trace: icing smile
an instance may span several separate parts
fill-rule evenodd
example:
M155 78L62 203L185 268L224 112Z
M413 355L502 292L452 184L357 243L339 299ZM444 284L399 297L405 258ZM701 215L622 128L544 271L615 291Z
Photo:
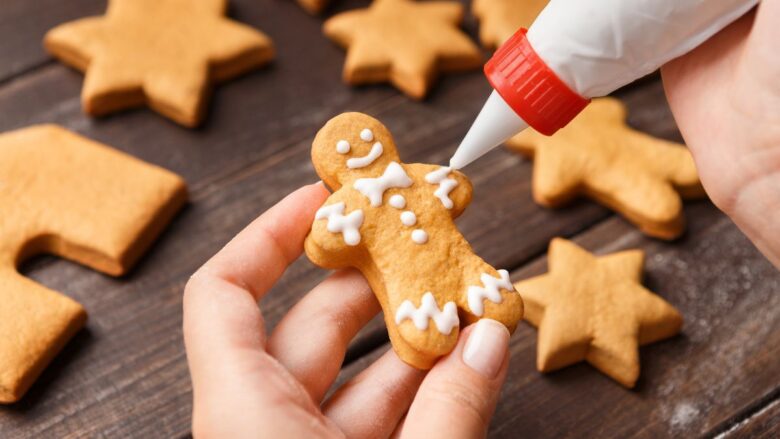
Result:
M380 142L376 142L366 156L355 158L351 158L347 160L347 167L351 169L362 168L368 166L374 162L378 158L382 155L383 151L383 147Z

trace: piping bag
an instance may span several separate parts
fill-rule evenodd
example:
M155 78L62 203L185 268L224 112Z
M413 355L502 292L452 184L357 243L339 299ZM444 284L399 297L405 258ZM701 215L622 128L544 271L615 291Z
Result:
M754 7L759 0L551 0L528 30L521 29L500 47L486 64L484 71L494 90L450 161L450 168L459 170L529 126L544 135L551 135L566 125L587 105L592 97L603 96L633 81L654 71L667 62L690 51Z

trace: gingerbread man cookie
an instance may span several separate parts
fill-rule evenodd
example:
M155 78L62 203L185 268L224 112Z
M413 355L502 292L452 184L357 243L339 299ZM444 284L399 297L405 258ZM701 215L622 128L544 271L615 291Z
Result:
M19 274L16 267L27 258L40 253L51 253L111 275L122 275L135 263L186 200L186 188L182 179L170 172L143 162L53 125L40 125L0 135L0 263L0 403L10 403L18 400L62 347L85 324L86 312L78 303Z
M625 124L626 110L621 102L612 98L597 98L565 127L549 137L528 129L509 140L506 144L509 148L534 159L533 188L534 198L539 204L550 207L557 207L565 204L578 195L585 195L618 212L648 235L664 239L674 239L683 232L685 223L681 198L699 198L705 196L690 152L683 145L655 138L630 128Z
M391 342L400 359L420 369L430 369L437 358L450 352L456 343L460 327L482 318L496 319L512 331L522 316L523 308L521 297L514 289L505 270L496 270L475 254L453 223L470 201L472 188L465 175L445 167L422 164L405 164L400 161L391 133L378 121L361 113L345 113L330 120L318 133L313 143L312 158L317 173L326 184L335 191L318 211L305 245L306 253L315 264L328 269L356 267L364 274L382 306Z
M597 257L567 240L556 238L551 242L548 257L549 273L516 283L516 288L522 292L526 308L524 318L539 329L538 341L537 368L543 372L553 371L584 360L626 387L633 387L639 375L639 346L671 337L679 332L683 322L680 313L668 303L641 285L644 257L643 251L633 250Z
M46 49L67 64L86 73L82 96L82 106L87 113L98 116L146 104L159 113L187 127L193 127L201 122L210 89L210 83L224 81L267 63L273 56L273 47L270 39L259 31L226 18L227 0L110 0L106 16L84 18L58 26L47 33L44 42Z
M452 72L479 68L482 64L482 56L477 46L458 28L463 16L463 5L449 1L375 0L369 8L344 12L325 21L324 31L327 36L348 49L343 75L346 82L354 85L389 81L408 96L417 99L423 99L439 72Z
M474 0L472 4L472 11L480 20L479 36L483 45L488 48L494 48L500 46L520 28L529 28L535 19L550 0Z

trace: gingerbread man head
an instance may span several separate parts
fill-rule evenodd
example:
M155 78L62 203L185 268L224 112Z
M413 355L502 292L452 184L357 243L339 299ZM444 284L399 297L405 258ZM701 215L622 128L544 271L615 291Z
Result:
M499 320L512 330L522 315L522 301L513 288L505 271L497 271L477 256L455 226L453 220L466 208L471 196L471 185L464 175L445 167L421 164L405 164L400 161L390 133L380 122L364 114L347 113L330 120L315 138L312 153L314 165L321 178L335 191L318 211L305 245L307 255L315 264L328 268L356 267L364 274L382 306L393 347L403 360L419 368L429 368L437 358L450 352L456 342L460 326L483 317Z
M344 182L360 177L379 176L390 162L400 162L392 136L384 125L377 120L367 115L360 113L343 113L327 122L325 126L319 131L314 141L312 151L312 160L317 173L326 184L334 190L339 190Z

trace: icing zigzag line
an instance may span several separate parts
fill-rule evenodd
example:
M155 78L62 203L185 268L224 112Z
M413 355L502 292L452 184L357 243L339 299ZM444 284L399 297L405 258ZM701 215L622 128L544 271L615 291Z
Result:
M441 201L445 208L452 209L454 205L453 201L449 198L449 194L458 184L455 179L447 178L451 171L450 167L443 166L439 169L426 174L425 179L429 184L438 184L438 187L433 194Z
M505 270L498 270L499 278L495 278L490 275L485 273L481 274L480 279L484 287L473 286L469 286L467 292L469 306L473 314L481 317L484 313L484 306L483 301L487 299L494 303L502 303L502 298L498 287L514 292L514 287L510 281L508 272Z
M445 335L449 335L454 327L459 326L459 320L455 303L451 301L446 303L442 310L439 309L435 298L431 292L426 292L422 298L420 307L416 308L410 300L405 300L397 310L395 317L395 324L400 325L405 319L411 319L416 327L420 330L427 330L429 318L433 320L439 332Z

